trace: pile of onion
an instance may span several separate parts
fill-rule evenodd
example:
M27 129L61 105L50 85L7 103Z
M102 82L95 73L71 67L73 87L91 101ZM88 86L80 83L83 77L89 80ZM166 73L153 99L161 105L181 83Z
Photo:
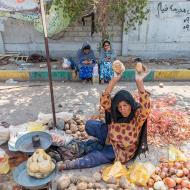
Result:
M160 184L167 187L166 189L171 190L189 190L190 188L190 161L186 162L182 162L176 161L174 162L166 162L160 163L160 164L156 169L154 173L150 178L147 185L149 189L149 190L154 189L158 190L165 189L164 187L162 188L158 185Z

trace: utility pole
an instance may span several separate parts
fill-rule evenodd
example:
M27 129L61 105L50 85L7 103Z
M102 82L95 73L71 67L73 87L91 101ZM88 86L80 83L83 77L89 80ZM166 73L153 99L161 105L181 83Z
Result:
M53 86L52 82L51 67L50 61L49 50L48 37L47 33L46 18L45 13L44 4L43 0L38 1L40 2L40 7L42 19L42 23L44 32L44 38L45 46L46 54L47 64L48 70L49 84L50 88L51 102L52 108L53 118L53 122L55 128L56 126L56 121L55 108L54 99Z

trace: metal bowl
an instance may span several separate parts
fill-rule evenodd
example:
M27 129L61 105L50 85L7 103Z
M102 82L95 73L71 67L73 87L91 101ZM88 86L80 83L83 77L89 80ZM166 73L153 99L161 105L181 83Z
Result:
M49 148L51 146L52 142L52 138L50 134L46 132L38 131L34 132L27 133L23 135L19 138L17 140L15 144L16 149L22 152L27 153L31 153L35 152L36 149L41 148L45 150ZM34 147L33 145L32 138L37 135L38 135L40 139L40 146L38 147Z
M40 179L32 177L28 175L26 166L26 162L24 162L21 164L13 170L13 178L16 183L26 188L31 189L37 189L45 187L47 184L55 178L56 174L55 170L48 176L46 178Z

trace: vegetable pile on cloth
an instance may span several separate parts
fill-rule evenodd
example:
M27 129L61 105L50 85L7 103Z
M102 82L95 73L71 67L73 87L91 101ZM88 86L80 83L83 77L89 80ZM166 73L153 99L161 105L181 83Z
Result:
M148 189L153 188L157 190L163 189L161 190L174 189L186 190L190 189L190 161L187 159L190 157L186 156L186 154L188 152L184 152L172 145L170 145L169 148L169 156L168 158L164 158L164 157L160 159L160 163L156 168L154 172L149 179L147 184L148 188Z
M169 144L173 144L178 145L182 143L184 141L186 141L190 139L190 119L188 111L183 110L175 107L177 103L177 98L173 96L168 97L164 96L165 97L154 99L152 102L152 107L148 122L148 140L150 144L153 144L157 146L163 146Z

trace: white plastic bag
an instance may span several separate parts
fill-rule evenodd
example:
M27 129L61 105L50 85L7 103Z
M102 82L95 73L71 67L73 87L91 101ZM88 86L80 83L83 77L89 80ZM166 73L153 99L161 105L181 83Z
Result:
M9 128L5 128L4 126L0 126L0 145L1 145L9 140L10 134Z
M41 112L38 114L38 120L36 121L42 122L40 123L47 124L51 119L52 121L52 114L45 114ZM56 113L56 118L59 118L65 120L63 121L67 121L70 120L73 116L73 114L72 113L64 112L58 112L60 113Z
M73 137L72 136L65 133L64 131L60 130L52 130L48 133L51 135L52 139L52 144L56 146L67 146L73 139Z
M4 150L0 148L0 174L7 174L8 173L10 169L9 163L8 159L9 161L9 157L8 156Z
M188 160L184 153L174 146L172 145L170 145L169 148L169 161L181 161L186 162Z
M67 58L63 58L62 68L65 69L69 69L71 67L71 63Z
M143 162L143 165L146 169L148 173L149 177L150 176L154 173L156 168L153 164L149 162L145 162L144 164Z
M15 149L15 144L18 138L27 133L28 131L27 132L27 127L26 123L24 124L23 124L15 126L10 126L9 128L10 134L10 138L8 142L8 147L10 151L17 151L16 147Z

